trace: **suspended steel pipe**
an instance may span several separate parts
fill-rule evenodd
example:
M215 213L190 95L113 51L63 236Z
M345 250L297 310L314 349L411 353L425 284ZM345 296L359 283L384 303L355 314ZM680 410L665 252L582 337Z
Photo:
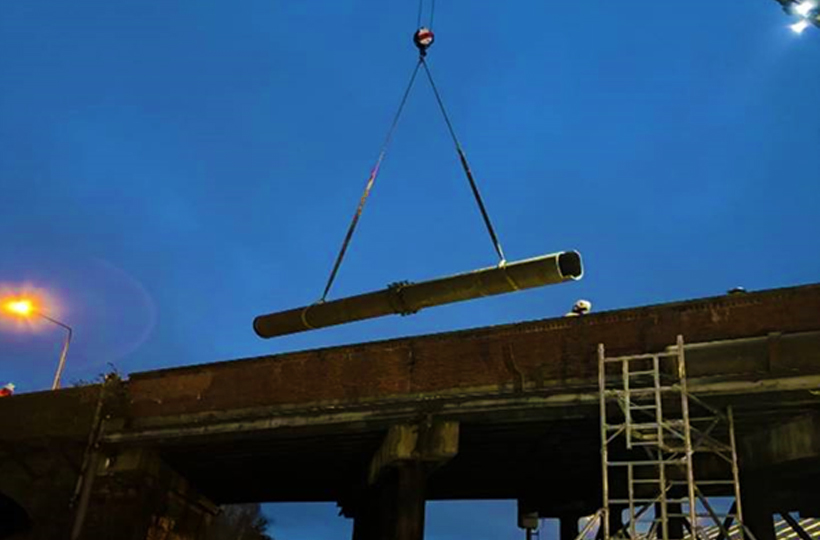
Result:
M286 311L256 317L253 324L255 332L264 339L393 314L408 315L429 307L506 293L580 279L583 274L581 255L575 251L566 251L448 277L417 283L402 282L390 285L387 289L332 301L322 302Z

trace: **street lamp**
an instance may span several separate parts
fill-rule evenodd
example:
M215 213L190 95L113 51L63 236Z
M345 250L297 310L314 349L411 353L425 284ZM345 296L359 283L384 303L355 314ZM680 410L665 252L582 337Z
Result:
M796 13L802 17L807 18L809 17L813 10L814 10L819 6L814 1L808 0L804 0L796 5L793 9Z
M60 354L59 362L52 386L52 390L59 389L61 378L65 365L68 349L72 338L73 332L71 327L55 319L36 309L31 299L24 298L11 300L4 303L3 308L10 313L23 318L29 318L33 316L37 316L66 330L67 334Z
M797 16L799 20L788 27L797 34L801 34L809 27L813 24L820 27L820 0L777 0L781 5L786 13L793 16Z
M803 19L793 24L789 27L793 32L799 35L803 33L810 25L810 24L807 20Z

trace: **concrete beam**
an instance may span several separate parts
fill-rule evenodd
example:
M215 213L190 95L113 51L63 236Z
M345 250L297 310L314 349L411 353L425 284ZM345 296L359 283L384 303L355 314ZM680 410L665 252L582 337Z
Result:
M418 402L423 396L414 395L397 397L389 402L369 404L329 404L325 407L312 407L307 409L272 407L145 418L135 419L128 429L112 424L103 437L104 442L114 444L128 443L163 442L195 438L212 439L217 436L230 436L323 426L339 426L359 424L366 422L374 424L409 420L418 416ZM475 415L486 416L498 412L506 417L518 413L522 420L578 418L597 414L598 398L597 389L580 389L576 386L560 388L536 388L526 385L518 395L511 395L495 390L467 395L439 395L435 397L424 396L425 404L435 404L439 415L457 420L468 419ZM764 394L799 393L808 402L820 402L820 397L810 394L820 388L820 374L750 380L736 380L690 379L689 389L696 395L708 397L757 395Z
M742 441L743 459L742 464L746 470L751 470L769 468L807 460L815 460L820 458L820 413L804 415L748 437Z
M381 446L371 461L368 477L368 484L374 484L385 469L402 462L417 461L440 465L455 456L458 452L459 426L458 422L442 421L436 421L431 423L395 425L390 428Z

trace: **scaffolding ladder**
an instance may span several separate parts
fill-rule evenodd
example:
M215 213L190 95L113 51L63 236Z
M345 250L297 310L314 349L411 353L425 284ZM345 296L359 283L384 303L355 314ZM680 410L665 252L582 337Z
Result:
M725 412L711 406L689 392L687 382L684 337L678 336L676 344L662 352L627 356L607 357L604 344L598 346L603 506L598 537L604 540L619 538L654 540L694 539L701 540L728 540L733 522L745 533L745 538L754 538L743 525L733 412L730 406Z

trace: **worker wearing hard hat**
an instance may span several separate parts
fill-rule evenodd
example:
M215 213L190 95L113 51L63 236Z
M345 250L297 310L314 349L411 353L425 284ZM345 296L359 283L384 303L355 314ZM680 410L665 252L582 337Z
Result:
M13 395L15 389L15 385L13 383L9 383L4 386L0 388L0 397L7 397Z
M590 313L592 305L590 301L581 299L576 302L573 306L571 311L564 315L568 317L576 316L580 316Z

